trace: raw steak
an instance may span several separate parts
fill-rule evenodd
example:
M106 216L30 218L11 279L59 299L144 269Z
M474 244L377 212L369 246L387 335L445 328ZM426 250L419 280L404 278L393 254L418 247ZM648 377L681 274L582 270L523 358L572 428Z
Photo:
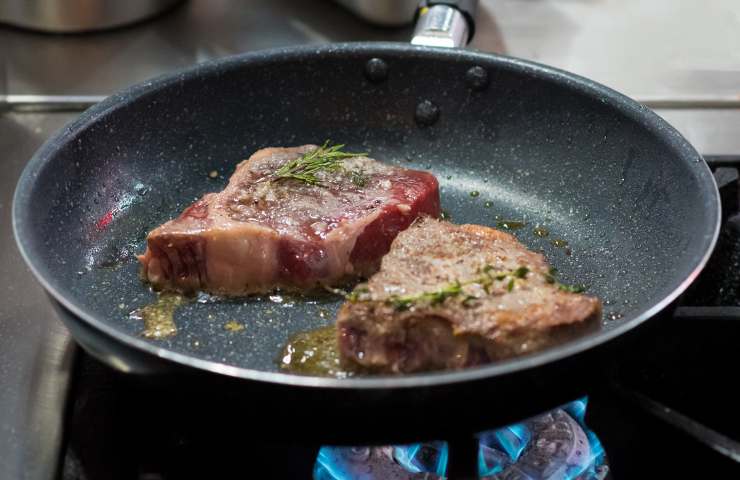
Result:
M178 217L153 230L147 237L147 250L140 258L143 278L157 289L191 292L201 290L224 295L239 295L264 292L280 287L290 289L308 289L321 285L334 285L349 277L370 275L375 271L395 236L421 214L439 215L438 183L432 174L383 164L365 156L344 159L338 168L316 171L314 185L292 178L276 179L274 175L280 167L317 149L315 144L294 148L264 148L239 165L223 192L208 194L189 207Z

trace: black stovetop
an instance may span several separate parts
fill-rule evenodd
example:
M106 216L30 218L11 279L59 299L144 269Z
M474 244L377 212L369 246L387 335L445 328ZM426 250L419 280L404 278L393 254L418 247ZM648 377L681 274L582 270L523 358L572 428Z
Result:
M728 478L740 476L740 392L734 384L740 334L740 214L738 188L740 157L713 157L708 159L721 190L724 222L719 244L705 271L679 301L674 313L656 318L630 345L631 352L609 365L597 387L590 391L585 423L600 439L608 458L609 478ZM75 368L60 475L63 480L218 478L310 478L320 445L307 444L298 424L294 430L284 432L284 441L276 442L254 437L239 413L250 410L249 401L238 401L218 390L178 391L178 386L158 384L156 379L143 379L116 372L80 351Z

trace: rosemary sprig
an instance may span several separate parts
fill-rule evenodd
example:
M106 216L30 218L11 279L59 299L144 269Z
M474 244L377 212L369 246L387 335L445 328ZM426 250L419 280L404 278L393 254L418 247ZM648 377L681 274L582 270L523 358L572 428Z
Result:
M361 188L367 185L368 178L362 170L353 170L349 173L351 174L351 179L352 183Z
M332 145L327 141L323 145L306 153L299 157L284 164L271 175L272 181L277 181L285 179L293 179L301 181L310 185L319 185L320 183L316 175L319 171L335 172L341 169L343 160L356 157L365 156L367 153L354 153L341 151L345 144Z

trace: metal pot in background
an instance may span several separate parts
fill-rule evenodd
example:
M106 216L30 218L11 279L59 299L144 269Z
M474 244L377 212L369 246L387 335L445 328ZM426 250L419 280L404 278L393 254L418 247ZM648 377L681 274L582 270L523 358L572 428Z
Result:
M370 24L387 27L394 27L411 24L414 20L414 16L419 4L419 0L335 0L340 4Z
M0 0L0 23L52 33L73 33L111 29L144 20L167 10L183 0Z

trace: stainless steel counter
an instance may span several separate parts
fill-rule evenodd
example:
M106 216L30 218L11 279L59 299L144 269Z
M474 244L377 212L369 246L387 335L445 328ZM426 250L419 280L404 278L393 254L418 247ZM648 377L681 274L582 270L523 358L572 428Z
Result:
M71 119L75 114L10 114L0 115L0 168L0 275L0 394L0 479L51 479L56 469L56 457L60 441L62 415L73 351L69 335L56 317L46 296L21 259L14 241L11 226L11 202L16 181L28 159L43 141L55 130Z
M407 41L411 28L385 29L369 27L329 0L191 0L164 16L143 24L110 32L72 36L47 35L0 27L0 162L0 310L0 479L45 479L53 476L60 438L61 418L73 349L67 333L55 317L48 300L19 257L10 228L11 195L19 173L36 148L86 104L135 82L207 59L268 47L335 41L383 40ZM687 0L483 0L473 48L532 59L587 75L653 106L689 138L703 154L740 154L740 49L740 3L734 0L719 0L709 3Z
M477 35L471 47L531 59L578 73L606 84L633 97L649 103L695 104L740 104L740 3L735 0L714 0L710 2L684 0L483 0L479 9ZM6 56L7 94L102 95L156 74L203 60L256 49L297 44L368 40L409 40L410 29L369 28L330 0L191 0L159 19L137 26L106 33L72 36L29 34L13 29L0 29L0 47Z
M477 35L470 48L522 57L563 68L600 81L654 108L677 127L704 153L735 153L740 151L740 137L729 132L740 120L740 24L740 1L716 0L709 4L688 0L483 0L479 9ZM393 29L370 27L330 0L250 0L190 0L163 16L142 24L109 32L80 35L47 35L0 27L0 103L37 108L40 103L78 109L132 83L201 61L262 48L328 42L379 40L408 41L412 27Z

